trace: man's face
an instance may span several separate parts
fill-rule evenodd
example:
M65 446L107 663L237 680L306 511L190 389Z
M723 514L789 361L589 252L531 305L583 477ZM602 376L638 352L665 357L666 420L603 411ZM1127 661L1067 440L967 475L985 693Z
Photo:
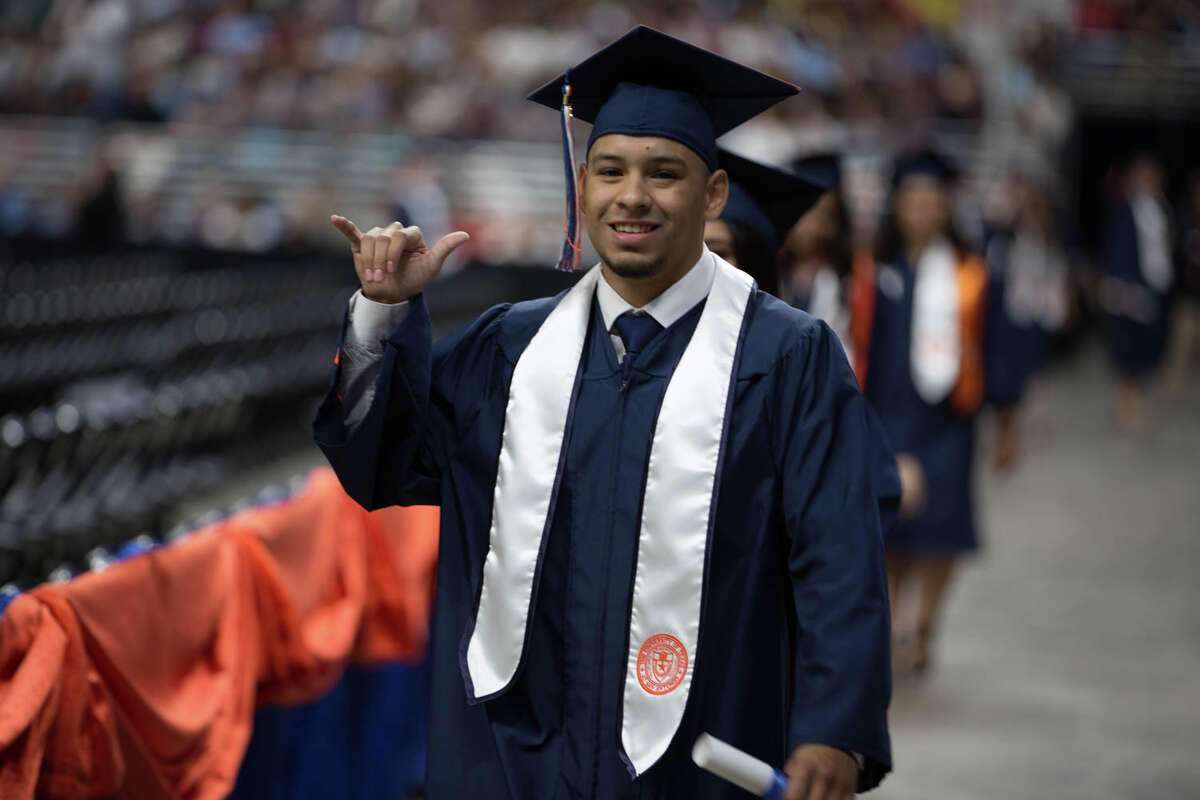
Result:
M587 163L580 167L580 180L584 218L589 237L606 265L618 275L629 278L651 277L669 269L687 270L698 256L706 218L716 218L725 204L728 186L724 171L710 172L698 155L682 144L666 138L610 134L598 138L591 147Z

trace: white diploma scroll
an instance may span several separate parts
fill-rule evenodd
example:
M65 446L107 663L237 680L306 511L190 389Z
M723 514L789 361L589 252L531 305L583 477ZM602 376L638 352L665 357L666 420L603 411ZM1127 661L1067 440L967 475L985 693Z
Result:
M781 797L787 781L786 775L764 762L704 732L699 736L693 748L692 755L694 762L700 767L736 785L755 796L766 798Z

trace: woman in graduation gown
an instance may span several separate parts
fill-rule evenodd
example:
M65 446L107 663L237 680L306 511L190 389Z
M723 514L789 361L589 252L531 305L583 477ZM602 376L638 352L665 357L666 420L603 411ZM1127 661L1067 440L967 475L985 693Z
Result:
M852 233L850 217L842 192L840 162L837 154L821 153L798 159L792 163L792 170L798 175L823 186L826 190L814 207L792 226L785 237L780 260L781 282L781 298L795 306L827 321L843 341L847 341L849 318L849 297L852 251Z
M1014 361L1014 348L1007 344L1003 315L989 309L989 274L981 259L967 249L952 227L950 190L955 174L948 162L931 151L902 157L897 163L888 215L874 256L862 253L855 258L851 329L855 368L866 396L880 416L898 456L905 491L898 520L886 537L889 590L895 628L902 631L894 616L910 589L918 598L915 631L898 635L894 644L898 668L922 672L929 665L931 640L957 560L979 547L972 498L972 470L976 420L986 399L998 405L997 458L1006 466L1015 453L1012 409L1021 392L1020 364Z

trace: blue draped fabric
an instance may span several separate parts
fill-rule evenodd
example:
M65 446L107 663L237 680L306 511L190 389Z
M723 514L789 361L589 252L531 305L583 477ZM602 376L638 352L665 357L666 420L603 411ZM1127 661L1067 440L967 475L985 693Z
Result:
M375 667L351 667L327 695L312 703L291 707L267 707L256 711L253 734L231 799L236 800L401 800L410 796L424 781L429 698L429 664L398 664Z

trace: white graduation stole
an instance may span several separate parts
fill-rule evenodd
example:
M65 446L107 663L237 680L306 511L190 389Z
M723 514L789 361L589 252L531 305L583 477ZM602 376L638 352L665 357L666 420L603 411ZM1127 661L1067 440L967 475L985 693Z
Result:
M740 337L753 279L710 253L716 264L714 281L696 328L668 384L651 441L631 606L621 734L624 753L638 776L655 763L667 749L682 718L695 668L708 541ZM470 697L484 701L509 687L521 663L534 586L559 484L571 408L600 267L596 266L581 278L544 321L516 363L511 381L495 489L489 546L476 615L464 645Z
M849 342L849 314L842 297L842 284L835 271L827 266L821 266L814 276L808 312L816 317L825 321L835 333L845 349Z
M936 405L949 396L959 378L962 350L956 252L946 240L940 238L927 246L916 265L910 350L910 371L916 391L927 404Z

